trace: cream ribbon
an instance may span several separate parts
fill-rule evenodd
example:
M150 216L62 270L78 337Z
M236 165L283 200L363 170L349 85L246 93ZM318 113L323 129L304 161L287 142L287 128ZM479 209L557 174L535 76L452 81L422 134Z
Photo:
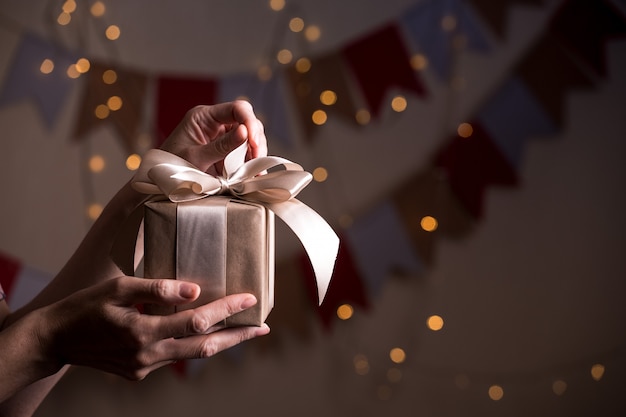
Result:
M318 303L322 303L330 283L339 247L339 238L325 220L315 211L294 197L311 182L312 176L298 164L277 156L260 157L244 162L247 146L247 141L225 157L223 175L215 177L202 171L182 158L165 151L153 149L146 153L137 172L131 181L133 188L142 193L156 195L164 195L173 202L190 201L214 195L231 195L241 199L260 203L273 212L291 228L303 245L314 270L318 292Z

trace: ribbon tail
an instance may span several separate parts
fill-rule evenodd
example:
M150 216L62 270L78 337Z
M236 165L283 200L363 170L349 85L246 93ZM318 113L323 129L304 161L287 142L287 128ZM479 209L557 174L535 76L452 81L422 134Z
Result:
M297 199L291 199L282 203L264 204L267 208L271 210L292 229L303 245L312 265L315 274L318 293L318 304L321 305L323 301L330 283L339 247L339 238L325 220L315 211Z

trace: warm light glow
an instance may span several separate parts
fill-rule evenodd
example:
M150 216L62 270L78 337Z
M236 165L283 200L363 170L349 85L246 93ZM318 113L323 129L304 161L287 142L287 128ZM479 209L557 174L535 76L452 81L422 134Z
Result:
M96 203L89 205L87 212L88 217L92 220L96 220L100 215L101 214L103 209L102 205Z
M105 36L110 40L116 40L120 37L121 32L119 27L115 25L109 25L105 31Z
M113 70L107 70L103 72L102 78L104 83L109 85L114 84L117 80L117 73Z
M502 387L498 385L491 385L493 386L489 387L488 394L491 399L495 401L497 401L503 398L504 392Z
M400 369L396 368L390 368L387 372L387 378L389 382L395 383L399 382L402 378L402 372Z
M314 25L313 25L306 27L305 33L305 37L308 41L312 42L316 41L321 37L321 33L320 28Z
M99 155L95 155L90 158L89 163L89 168L92 172L97 173L101 172L104 168L105 166L105 162L103 157Z
M370 369L368 360L366 356L362 354L356 354L353 360L355 371L358 375L365 375L369 373L369 369Z
M94 2L90 9L91 14L95 17L99 17L103 16L106 10L104 3L100 1L95 1L97 2Z
M595 381L600 381L601 377L602 378L605 371L605 367L601 364L594 364L591 369L591 373L592 377Z
M328 176L328 172L325 168L321 167L319 167L314 169L312 175L313 175L313 179L318 182L323 182L327 180Z
M75 64L71 64L68 68L66 73L69 78L75 79L79 77L80 77L80 73L77 68Z
M411 66L414 70L419 71L424 70L428 65L428 60L426 56L422 54L416 54L411 57L411 58L410 62Z
M112 111L117 111L117 110L121 109L123 103L121 98L118 96L111 96L107 101L107 107Z
M132 171L137 170L140 164L142 159L139 155L135 154L132 154L127 157L126 162L126 168Z
M398 112L402 112L406 110L407 106L407 100L402 96L397 96L392 99L391 106L394 111Z
M311 67L311 63L310 59L306 58L303 57L298 59L295 64L295 68L297 72L301 73L305 73L309 71Z
M76 9L76 2L73 0L66 0L62 7L63 12L68 13L68 14L74 12Z
M444 324L443 318L437 315L431 315L427 320L427 325L430 330L437 331L441 330L443 328Z
M567 385L565 381L561 380L557 380L553 382L552 387L554 394L559 395L559 396L564 394L567 388Z
M80 58L76 63L76 68L78 72L82 74L88 72L90 68L90 62L88 59L84 58Z
M327 113L322 110L317 110L313 112L312 117L312 121L317 125L322 125L326 123L327 119Z
M293 58L293 55L291 51L287 49L281 49L277 54L277 59L279 63L283 64L287 64L291 62Z
M337 316L342 320L347 320L351 318L353 314L353 308L351 305L347 304L343 304L337 308Z
M331 90L324 90L320 95L320 102L325 105L329 106L335 104L337 100L337 96L335 92Z
M270 0L269 5L272 10L277 11L278 11L282 10L285 6L285 0Z
M298 17L295 17L291 19L289 23L289 27L292 32L301 32L304 28L304 23L303 19Z
M105 119L109 116L110 110L107 105L101 104L96 107L96 108L94 112L95 116L99 119Z
M258 68L257 75L258 79L262 81L267 81L271 79L272 77L272 70L269 66L265 65L262 66Z
M420 220L420 225L424 231L431 232L435 231L436 230L438 226L438 222L437 221L434 217L430 216L425 216Z
M456 385L459 389L464 390L468 388L470 383L469 377L465 374L460 374L456 375L454 380Z
M406 360L406 356L405 351L401 348L396 347L396 348L391 349L390 353L389 354L391 360L395 363L402 363Z
M54 63L52 60L48 59L44 59L41 64L40 69L40 71L44 74L49 74L53 71L54 67Z
M464 122L459 125L457 129L457 132L460 137L466 138L470 137L473 133L473 128L471 124L467 123Z
M441 26L444 31L448 31L448 32L452 31L456 28L457 22L456 17L455 17L451 15L447 15L442 18L441 22Z
M370 112L369 111L364 109L361 109L356 112L355 117L356 120L358 124L362 125L366 125L370 122L371 118Z
M60 13L57 19L57 23L60 25L64 26L69 24L71 20L71 16L69 13L63 12L61 13Z

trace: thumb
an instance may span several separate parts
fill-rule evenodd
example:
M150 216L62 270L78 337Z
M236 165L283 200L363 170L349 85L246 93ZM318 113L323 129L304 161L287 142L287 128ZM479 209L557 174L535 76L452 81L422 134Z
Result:
M203 163L208 166L215 164L223 160L226 156L245 142L248 137L248 131L245 125L240 124L235 128L230 130L221 136L204 145L202 145L199 151Z

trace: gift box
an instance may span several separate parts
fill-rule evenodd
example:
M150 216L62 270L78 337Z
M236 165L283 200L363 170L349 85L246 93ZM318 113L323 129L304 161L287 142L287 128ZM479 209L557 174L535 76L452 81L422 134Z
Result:
M196 283L202 288L199 298L192 303L177 306L145 305L146 313L164 315L200 306L230 294L247 292L254 294L258 300L256 305L226 319L224 325L228 327L253 325L258 326L264 323L273 306L274 290L274 214L263 205L225 196L211 196L213 197L183 202L159 201L149 202L144 205L144 277L149 278L174 278Z

